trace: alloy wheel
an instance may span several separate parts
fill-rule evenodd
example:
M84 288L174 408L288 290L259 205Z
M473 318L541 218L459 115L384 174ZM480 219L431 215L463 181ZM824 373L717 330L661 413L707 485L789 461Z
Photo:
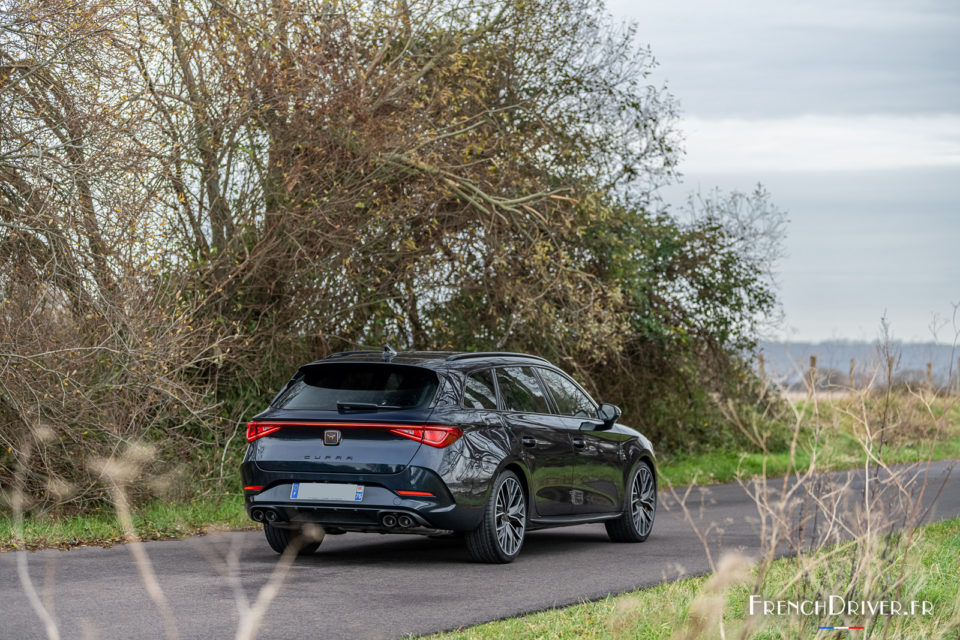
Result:
M516 478L511 476L506 478L501 484L497 493L495 506L496 532L499 545L502 551L510 557L517 553L523 541L526 518L526 510L522 487Z
M656 488L652 473L646 465L641 465L633 480L631 497L633 522L637 533L644 537L650 534L653 524L656 506Z

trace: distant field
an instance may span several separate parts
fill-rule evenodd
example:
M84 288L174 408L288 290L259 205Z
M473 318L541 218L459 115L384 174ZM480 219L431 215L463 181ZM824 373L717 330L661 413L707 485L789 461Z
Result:
M796 412L795 425L798 430L797 447L792 459L789 449L782 448L765 453L730 450L719 450L697 455L672 455L668 452L659 451L661 479L676 485L731 482L739 477L747 478L763 473L774 476L806 469L814 456L817 470L824 471L862 467L870 456L879 454L886 465L933 460L960 458L960 398L952 396L923 398L903 393L892 395L888 404L882 396L865 396L861 394L835 393L826 395L819 393L812 399L804 393L800 399L790 399ZM885 414L887 427L881 429Z
M803 384L803 376L808 370L810 356L816 356L818 368L825 378L835 379L845 387L849 376L850 362L853 359L855 384L862 387L873 379L877 382L883 381L887 364L876 342L830 341L816 343L794 342L774 342L760 341L757 349L764 354L766 376L783 386L790 387ZM892 342L889 346L889 354L895 357L894 382L925 382L927 362L931 367L932 381L938 386L956 389L959 352L951 344L933 343L902 343Z

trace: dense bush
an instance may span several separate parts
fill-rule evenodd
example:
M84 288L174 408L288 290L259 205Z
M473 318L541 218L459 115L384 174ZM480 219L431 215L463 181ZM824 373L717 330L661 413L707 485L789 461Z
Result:
M158 447L155 473L170 470L169 461L194 461L213 479L239 444L238 429L300 363L340 349L389 344L398 349L508 349L542 353L590 384L595 395L623 405L628 421L642 427L666 448L716 446L737 439L715 408L717 398L749 403L740 355L752 342L756 323L773 309L768 251L757 252L782 218L763 193L695 200L684 217L668 215L655 195L673 176L680 155L673 97L647 80L655 61L630 30L611 25L602 10L587 0L338 4L317 0L286 4L237 1L222 3L30 2L0 5L0 385L0 483L46 504L83 504L102 495L93 460L119 454L133 441L150 440ZM158 488L173 483L161 473Z

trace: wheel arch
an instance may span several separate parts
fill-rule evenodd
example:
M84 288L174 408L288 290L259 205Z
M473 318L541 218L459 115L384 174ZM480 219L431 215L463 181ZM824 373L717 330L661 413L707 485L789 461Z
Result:
M533 497L530 492L530 485L528 475L528 471L524 465L518 460L511 460L506 462L498 472L497 475L507 470L514 472L517 476L523 488L527 503L527 512L529 514L533 504Z
M636 457L633 467L642 462L648 463L653 473L653 476L655 487L659 488L658 475L656 462L652 452L644 450Z
M654 476L655 482L657 482L657 465L655 456L650 443L646 438L638 434L638 437L628 440L622 444L625 459L630 463L624 466L625 478L631 474L638 463L645 462L650 466Z
M482 481L484 485L482 494L484 503L489 500L490 494L495 481L500 475L504 471L508 470L513 472L517 475L524 490L527 501L528 515L533 507L534 503L531 491L530 471L520 458L508 457L502 461L491 474L485 476Z
M624 467L624 476L622 500L621 508L626 509L630 487L628 486L638 465L645 462L650 468L652 472L655 490L659 493L659 480L655 458L651 450L645 449L639 449L629 456L630 463Z

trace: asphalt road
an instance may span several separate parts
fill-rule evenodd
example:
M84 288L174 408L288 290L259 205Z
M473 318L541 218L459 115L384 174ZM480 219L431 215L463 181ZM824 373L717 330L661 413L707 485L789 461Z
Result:
M609 543L602 525L588 525L530 533L518 561L506 566L473 564L458 541L395 535L353 534L327 537L316 555L295 560L270 607L257 638L390 638L439 631L605 596L710 570L703 543L674 501L662 493L653 535L643 544ZM0 554L0 638L20 640L46 637L43 625L25 593L20 578L23 563L63 638L162 638L163 622L139 575L128 544L114 547ZM182 638L231 638L279 560L267 546L260 531L225 533L179 541L144 543ZM735 549L750 554L759 550L759 516L753 500L741 486L734 484L693 489L685 502L713 552ZM930 509L927 521L960 515L960 466L951 473L955 460L932 463L921 499ZM848 482L843 512L854 513L857 500L863 500L863 471L828 475L811 495L826 495L830 482ZM824 522L807 499L791 506L792 526L804 518L808 540L817 540ZM876 482L870 489L887 511L878 521L892 527L903 521L904 508L899 491L882 495ZM921 493L922 476L912 483L912 492Z

